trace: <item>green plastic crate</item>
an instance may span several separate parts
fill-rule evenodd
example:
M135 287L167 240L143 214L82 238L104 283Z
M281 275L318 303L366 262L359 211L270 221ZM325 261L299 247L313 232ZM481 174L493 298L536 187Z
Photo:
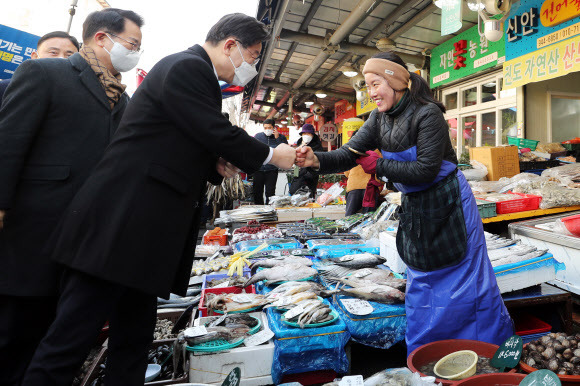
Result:
M570 151L575 151L580 150L580 144L568 144L562 143L562 146L566 149Z
M507 136L509 146L510 145L514 145L521 149L522 148L529 148L533 151L536 149L537 145L540 141L533 140L521 138Z
M496 203L483 200L479 199L476 199L476 201L479 213L481 218L485 218L494 217L497 215L496 210Z

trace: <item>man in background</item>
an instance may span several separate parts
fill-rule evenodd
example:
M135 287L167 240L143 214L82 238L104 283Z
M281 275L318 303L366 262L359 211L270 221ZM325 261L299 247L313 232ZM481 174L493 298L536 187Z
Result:
M103 154L119 124L129 98L125 93L119 72L128 70L136 64L134 57L140 46L142 19L135 12L111 8L89 14L83 25L83 49L66 59L25 60L17 69L6 91L0 111L0 358L0 385L19 385L23 374L38 344L54 319L58 297L58 290L63 268L50 260L50 250L47 246L48 241L66 207ZM55 38L41 43L39 55L43 55L43 46ZM65 44L59 52L67 52L71 48Z
M55 31L46 34L39 39L37 43L37 50L31 54L31 59L48 58L67 58L79 51L80 46L76 38L65 32L59 31ZM3 80L0 80L0 106L3 95L11 79L7 79Z
M253 186L254 204L259 205L264 205L264 188L265 186L266 202L268 205L269 197L274 196L275 192L278 174L278 169L275 165L266 164L261 167L260 170L253 174ZM272 119L266 119L263 123L263 132L257 133L255 136L256 139L272 148L274 148L283 143L288 144L287 140L284 135L280 135L275 125L275 121Z

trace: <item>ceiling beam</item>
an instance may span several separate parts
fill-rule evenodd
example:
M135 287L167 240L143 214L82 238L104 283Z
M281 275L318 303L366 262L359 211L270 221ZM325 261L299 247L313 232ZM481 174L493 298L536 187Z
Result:
M291 90L295 92L305 93L309 93L314 94L317 90L316 88L302 87L298 89L292 89L293 84L288 84L284 83L265 80L264 83L263 81L264 86L282 89ZM354 89L352 94L346 93L342 93L326 89L327 90L322 90L329 96L330 96L342 99L351 99L355 97Z

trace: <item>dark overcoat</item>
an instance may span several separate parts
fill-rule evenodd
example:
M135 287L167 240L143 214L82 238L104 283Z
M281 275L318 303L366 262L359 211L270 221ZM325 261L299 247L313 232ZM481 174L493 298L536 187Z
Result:
M103 154L118 126L129 98L125 93L115 107L111 109L104 90L94 72L78 52L67 59L48 59L28 60L22 63L16 71L4 95L0 116L0 208L7 211L3 230L0 230L0 294L20 296L45 296L56 295L61 268L51 261L47 242L60 217Z
M106 280L166 298L171 292L184 296L189 281L197 236L199 203L205 191L206 182L218 183L222 181L215 169L218 155L249 173L257 171L269 155L269 147L248 135L245 131L232 125L221 113L221 90L209 56L201 46L194 46L187 50L164 58L152 69L131 99L118 130L100 163L73 200L57 230L54 259L72 268Z

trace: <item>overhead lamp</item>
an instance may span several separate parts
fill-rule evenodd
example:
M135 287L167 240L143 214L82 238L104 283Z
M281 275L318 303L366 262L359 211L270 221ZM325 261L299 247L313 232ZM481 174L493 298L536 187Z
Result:
M395 49L397 47L395 42L394 40L387 37L386 37L379 39L376 44L376 46L379 50L383 52Z
M343 66L342 72L344 75L350 78L351 78L357 75L358 73L358 71L351 66L345 66L344 68Z
M315 93L316 97L317 97L322 99L327 97L327 94L322 90L317 90Z
M307 101L305 102L304 103L307 108L311 108L309 107L315 102L310 101Z

